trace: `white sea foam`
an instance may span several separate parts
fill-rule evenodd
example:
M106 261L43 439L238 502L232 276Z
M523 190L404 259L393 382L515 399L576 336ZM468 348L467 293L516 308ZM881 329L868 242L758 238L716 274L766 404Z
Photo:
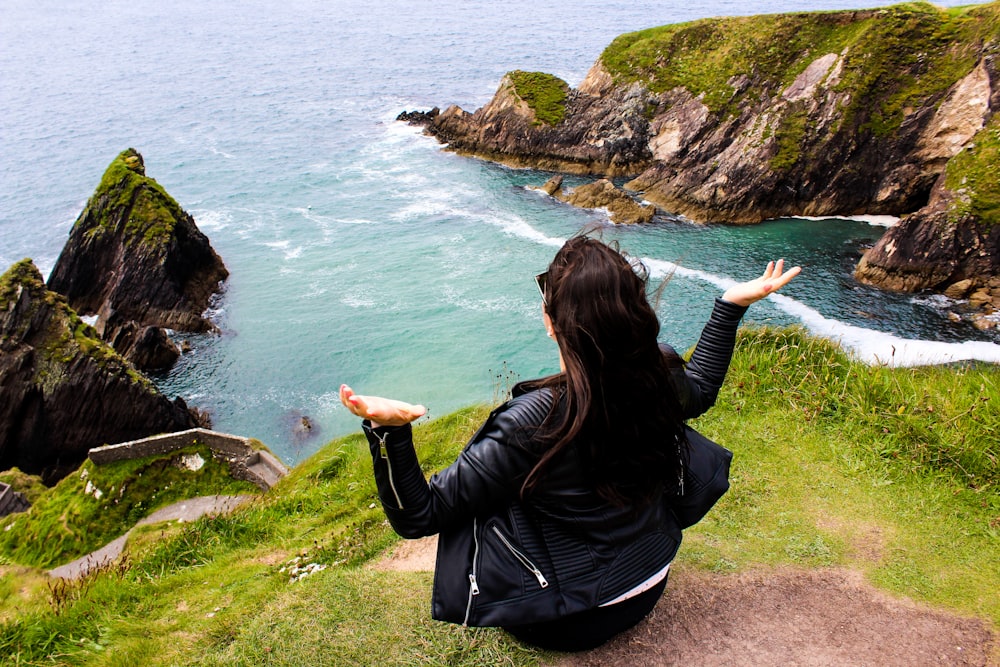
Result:
M298 207L291 210L297 213L303 218L315 224L322 229L326 229L329 225L334 224L363 225L377 224L379 221L363 218L342 218L330 215L326 215L315 212L311 207Z
M232 214L228 211L210 210L192 211L192 216L195 220L198 227L203 231L212 231L224 229L232 222Z
M852 325L825 317L816 310L790 297L780 294L773 294L768 297L778 308L799 320L812 334L838 342L856 358L866 363L896 366L919 366L973 360L1000 363L1000 345L982 341L969 341L955 343L909 339L878 331ZM704 281L724 290L736 284L735 280L700 270L687 268L668 261L651 258L642 258L652 277L661 278L671 275ZM521 219L501 225L506 231L526 239L558 247L564 243L563 239L545 236Z
M1000 345L983 341L967 341L955 343L909 339L844 323L824 317L814 309L784 295L774 293L769 298L784 311L797 317L812 333L839 342L861 360L873 364L884 364L894 366L914 366L945 363L967 360L975 360L1000 363Z
M445 287L444 292L444 302L463 310L478 312L490 312L519 313L527 317L537 316L537 307L529 306L521 299L506 297L502 297L486 299L469 299L465 297L463 292L452 287Z
M353 308L371 308L377 305L374 299L366 295L350 294L345 296L340 300L343 304Z
M221 156L228 159L233 159L234 157L233 155L215 147L214 145L208 145L208 148L211 153Z
M521 217L513 214L497 215L486 215L474 213L470 216L499 228L510 236L522 238L539 244L558 248L564 244L566 239L548 236L536 229Z
M914 296L910 299L911 303L925 306L933 308L937 310L946 310L963 302L959 300L952 299L942 294L922 294Z
M332 221L340 224L355 225L368 225L379 224L379 221L365 218L332 218Z
M454 197L450 192L443 190L429 190L417 200L411 202L389 215L393 220L402 221L445 215L457 217L468 217L467 213L455 207L454 202Z
M813 221L836 220L847 220L859 222L864 222L872 226L892 227L898 224L900 220L899 217L888 215L848 215L846 216L789 216L793 219L800 219Z

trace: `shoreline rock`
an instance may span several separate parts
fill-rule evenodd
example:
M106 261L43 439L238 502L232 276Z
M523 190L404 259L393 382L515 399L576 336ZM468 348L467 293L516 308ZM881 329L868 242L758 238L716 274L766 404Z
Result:
M1000 5L993 3L945 11L928 4L913 3L876 9L706 19L620 35L606 48L577 90L556 79L531 78L561 104L561 114L542 113L538 92L514 71L502 79L492 100L472 114L454 105L442 112L406 115L453 151L513 166L601 177L631 177L625 187L667 212L698 222L754 223L780 217L869 214L916 218L893 229L857 268L858 279L888 289L943 289L953 282L976 275L983 288L1000 273L998 182L1000 83ZM940 199L960 202L939 212ZM981 243L971 254L963 243ZM947 166L947 187L956 197L944 197Z

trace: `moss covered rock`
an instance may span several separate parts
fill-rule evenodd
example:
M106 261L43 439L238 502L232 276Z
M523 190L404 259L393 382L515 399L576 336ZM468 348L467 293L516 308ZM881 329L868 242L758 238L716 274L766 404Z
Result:
M214 327L203 315L213 294L217 292L229 272L193 219L155 180L146 176L142 155L129 148L114 159L70 232L70 236L49 278L49 288L66 296L73 308L82 315L98 315L96 329L121 352L144 369L171 364L177 353L170 354L171 345L149 327L166 328L182 331L208 331Z

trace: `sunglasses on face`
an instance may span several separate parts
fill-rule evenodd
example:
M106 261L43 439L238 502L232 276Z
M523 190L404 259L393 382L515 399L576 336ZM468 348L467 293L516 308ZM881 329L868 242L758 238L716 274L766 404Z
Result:
M546 291L548 276L547 272L542 272L544 273L537 274L534 279L541 296L543 303L547 305Z

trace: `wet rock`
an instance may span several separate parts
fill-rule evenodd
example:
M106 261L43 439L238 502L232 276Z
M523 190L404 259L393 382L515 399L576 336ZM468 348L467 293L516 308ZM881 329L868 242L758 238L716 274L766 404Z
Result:
M435 107L428 111L402 111L396 118L397 121L407 122L408 124L422 126L426 126L435 120L440 112L439 107Z
M987 331L995 329L998 327L998 323L996 319L992 319L982 314L972 317L972 323L975 328L982 331Z
M562 184L564 179L562 175L556 175L547 180L546 183L538 189L550 196L557 196L561 194Z
M974 285L973 281L970 279L965 279L952 284L945 289L943 293L946 297L953 299L963 299L967 295Z
M979 309L991 304L991 297L989 292L984 289L979 289L971 294L969 297L969 305L973 308Z
M578 187L560 198L575 206L586 208L607 208L612 223L625 224L647 223L653 220L656 208L652 206L644 206L635 201L631 196L606 179L602 179L595 182Z

